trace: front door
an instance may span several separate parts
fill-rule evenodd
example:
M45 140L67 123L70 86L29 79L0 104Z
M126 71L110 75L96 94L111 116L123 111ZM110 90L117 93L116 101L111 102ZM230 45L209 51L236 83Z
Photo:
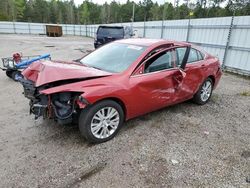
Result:
M142 73L134 75L130 77L130 85L133 86L132 92L133 102L134 106L132 108L135 114L139 115L173 104L175 100L175 95L177 87L177 82L172 78L180 74L180 71L174 67L174 62L173 53L172 49L167 51L163 51L156 54L151 57L142 64Z

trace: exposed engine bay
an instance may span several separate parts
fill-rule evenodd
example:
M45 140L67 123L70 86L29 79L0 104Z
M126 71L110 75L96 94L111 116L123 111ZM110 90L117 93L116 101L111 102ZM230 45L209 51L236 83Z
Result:
M79 105L86 104L87 104L87 101L82 99L81 94L82 93L76 92L66 92L56 93L49 95L45 95L40 93L40 91L49 88L56 86L52 84L46 85L39 87L35 87L34 82L24 79L19 80L22 84L24 88L24 96L30 100L29 104L30 106L30 114L34 114L36 119L39 117L47 118L56 120L59 124L66 124L71 123L78 119L79 109L80 111Z

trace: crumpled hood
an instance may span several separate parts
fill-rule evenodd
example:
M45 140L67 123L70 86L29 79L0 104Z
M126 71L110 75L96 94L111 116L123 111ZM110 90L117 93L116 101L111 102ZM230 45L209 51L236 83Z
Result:
M36 62L31 64L29 67L22 71L22 74L25 78L34 82L36 87L49 83L62 80L77 79L81 79L95 77L99 77L111 75L111 73L85 66L74 62L49 61L39 61L41 62Z

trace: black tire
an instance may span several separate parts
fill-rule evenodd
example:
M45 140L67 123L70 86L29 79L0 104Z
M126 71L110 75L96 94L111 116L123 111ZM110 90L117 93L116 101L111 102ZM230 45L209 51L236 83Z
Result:
M13 70L6 70L6 74L9 78L13 78L12 77Z
M202 84L196 94L194 95L193 100L196 104L203 105L207 103L211 97L212 96L213 88L213 84L214 84L212 79L208 77ZM209 96L206 100L202 100L202 92L203 88L202 90L203 86L208 82L212 83L211 84L211 92Z
M11 77L14 81L18 81L19 79L17 78L23 77L20 71L13 71L11 75Z
M88 141L92 143L100 143L105 142L111 139L116 135L123 124L124 122L124 113L122 108L119 104L112 100L104 100L90 106L83 110L82 111L79 118L79 129L84 138ZM97 112L106 107L111 107L115 109L118 112L119 116L119 123L116 129L109 137L105 138L98 138L95 136L93 134L91 130L91 123L94 116Z

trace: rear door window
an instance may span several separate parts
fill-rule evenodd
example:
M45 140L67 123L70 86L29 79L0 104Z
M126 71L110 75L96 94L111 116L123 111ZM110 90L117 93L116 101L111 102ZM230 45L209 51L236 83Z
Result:
M194 61L199 61L199 59L198 55L197 50L196 50L192 48L191 47L190 51L187 63L196 62Z
M198 56L199 60L203 60L204 58L204 53L203 55L200 51L196 51L198 52Z
M193 48L191 48L190 51L187 63L190 63L202 60L204 59L203 55L197 50ZM176 59L176 65L179 66L180 66L183 60L185 53L187 49L186 47L180 47L182 48L177 48L176 51L177 58Z

